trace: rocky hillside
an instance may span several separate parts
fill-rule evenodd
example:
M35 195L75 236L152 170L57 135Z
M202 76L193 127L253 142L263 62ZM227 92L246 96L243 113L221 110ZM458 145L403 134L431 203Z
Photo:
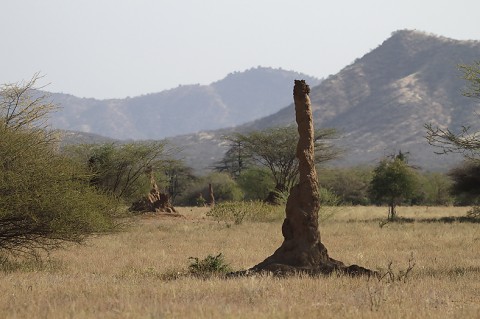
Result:
M314 85L320 83L319 79L295 72L278 69L257 67L243 72L237 72L230 74L225 78L209 85L185 85L169 90L131 98L103 100L80 98L71 95L61 94L52 94L53 101L61 106L61 110L52 115L51 123L53 128L93 133L117 139L160 139L165 137L197 132L203 130L210 130L239 125L272 114L289 104L291 100L291 84L295 78L305 78Z
M432 148L426 142L424 124L428 122L453 128L459 128L463 125L473 125L479 122L479 102L462 96L461 91L465 84L457 68L458 64L480 60L480 41L459 41L414 31L403 30L396 32L378 47L327 79L317 86L310 82L315 126L336 128L343 134L337 143L347 150L343 160L335 162L339 165L368 165L376 163L381 157L399 151L410 152L410 162L428 170L439 170L447 168L460 158L453 156L443 157L435 155ZM232 130L223 130L176 137L173 141L186 147L188 163L199 169L204 169L221 157L225 149L220 136ZM234 129L244 131L291 124L294 120L294 107L290 105L273 114ZM292 102L292 80L287 91Z

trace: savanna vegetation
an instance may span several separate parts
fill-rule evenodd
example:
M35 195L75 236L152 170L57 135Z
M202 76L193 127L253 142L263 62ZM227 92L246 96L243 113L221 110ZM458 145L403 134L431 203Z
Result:
M3 262L0 271L0 283L3 295L0 301L0 316L6 318L144 318L219 318L232 317L239 318L318 317L343 318L477 318L480 311L480 296L478 288L480 277L479 257L480 241L477 223L456 221L447 222L444 218L465 216L466 207L430 207L422 206L402 207L401 213L406 221L378 226L385 219L386 207L344 206L330 218L320 223L322 240L334 257L349 263L358 262L385 275L382 279L355 278L331 276L312 277L298 276L283 278L264 276L224 279L224 271L246 269L256 264L278 247L283 240L280 230L284 216L269 213L246 216L239 225L228 219L214 219L208 216L210 207L177 208L185 218L138 216L128 231L86 240L86 244L52 252L40 261Z
M0 257L26 255L37 256L39 250L48 250L59 247L68 242L81 243L90 235L113 232L119 227L116 218L119 214L118 204L114 199L89 185L90 173L70 158L60 153L56 146L54 133L44 129L45 117L55 106L47 100L46 96L40 95L34 90L37 74L30 81L4 85L0 90Z
M465 127L460 133L426 124L429 142L440 147L441 153L458 152L464 153L467 162L445 174L420 171L408 162L406 154L402 152L380 160L375 167L336 168L330 164L340 153L333 145L334 130L322 130L316 137L321 209L319 216L322 240L335 256L347 263L357 262L380 273L378 278L336 276L279 278L265 275L224 280L227 272L250 268L277 248L282 239L281 227L289 188L297 181L298 164L295 155L296 133L291 127L227 136L230 146L224 158L208 176L197 176L176 157L176 151L164 142L142 142L58 147L56 132L46 129L45 118L56 106L35 89L36 75L31 81L4 85L0 91L0 281L4 297L0 302L0 317L96 318L183 317L216 318L233 317L258 318L285 317L446 318L457 317L474 318L480 315L479 221L478 134ZM130 215L125 210L133 201L146 194L152 186L152 179L171 199L181 215L156 214ZM461 67L470 86L464 94L478 99L478 64ZM206 206L210 184L215 194L215 207Z

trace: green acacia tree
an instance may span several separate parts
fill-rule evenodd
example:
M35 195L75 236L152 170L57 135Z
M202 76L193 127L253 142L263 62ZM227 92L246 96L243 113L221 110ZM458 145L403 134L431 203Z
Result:
M175 162L172 158L174 149L170 147L163 141L152 141L150 142L134 142L120 144L116 143L81 145L77 145L68 147L63 151L86 167L92 174L90 182L95 187L116 197L129 201L136 200L146 194L150 189L150 177L147 173L153 170L157 183L167 189L169 188L169 181L167 174L176 175L172 172ZM176 182L174 176L171 176L172 182Z
M112 193L116 196L128 200L134 200L141 197L149 190L150 186L149 178L145 172L150 169L157 173L162 170L166 159L166 152L165 143L161 142L150 142L146 143L131 143L116 145L112 144L108 144L93 148L88 164L95 177L94 185L104 190Z
M407 163L402 153L398 155L381 160L379 164L375 167L372 180L370 184L369 192L374 202L378 204L385 203L388 205L388 219L391 220L395 219L397 215L396 206L405 201L411 199L415 193L417 184L417 179L416 172Z
M233 137L234 136L228 136L223 138L229 142L229 147L222 159L214 164L213 168L215 171L228 173L235 179L242 175L243 172L249 169L252 165L250 155L246 151L241 140Z
M164 161L162 171L164 174L163 178L160 178L160 183L165 184L172 201L175 205L176 198L182 196L187 189L190 184L195 180L195 176L191 168L185 165L183 161L171 159L171 160Z
M59 154L52 134L44 130L44 118L54 106L40 98L34 88L35 76L30 82L4 85L0 91L0 174L0 252L17 255L36 254L39 249L50 249L60 247L66 242L81 242L89 235L114 231L116 229L117 203L112 198L100 193L89 185L90 176L87 171L68 158Z
M236 133L226 138L233 145L230 151L236 148L231 152L227 152L227 154L242 154L242 158L248 158L250 164L266 168L270 173L275 185L273 194L288 191L295 183L298 177L298 161L296 157L296 146L298 139L298 134L297 129L293 126L278 127L260 131L255 131L247 133ZM339 152L328 140L334 138L336 134L335 130L331 129L325 129L315 131L315 163L319 164L337 157Z

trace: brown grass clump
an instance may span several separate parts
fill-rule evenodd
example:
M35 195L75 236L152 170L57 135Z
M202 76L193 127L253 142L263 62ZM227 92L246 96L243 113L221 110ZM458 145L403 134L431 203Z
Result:
M85 246L73 246L45 257L43 262L23 262L4 264L0 276L2 295L0 302L0 318L171 318L277 318L281 317L340 318L478 318L480 314L480 255L480 234L477 223L449 222L433 222L389 223L380 229L378 221L386 216L386 207L347 207L322 224L322 240L332 253L333 257L349 263L357 262L383 273L390 271L398 278L407 270L412 256L415 265L404 280L353 278L341 276L276 278L268 276L230 279L226 280L218 277L200 278L188 274L189 257L202 258L221 253L225 260L234 270L247 269L274 250L284 240L279 230L281 222L252 222L247 220L238 225L213 220L206 216L208 208L179 208L179 212L187 218L139 218L128 232L91 239ZM466 215L467 208L399 207L399 215L417 220Z

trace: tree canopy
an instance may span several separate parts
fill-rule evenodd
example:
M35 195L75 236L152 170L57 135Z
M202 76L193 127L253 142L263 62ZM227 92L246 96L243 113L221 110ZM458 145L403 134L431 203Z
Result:
M375 168L369 190L373 200L378 204L385 203L389 204L389 211L388 218L393 220L396 216L396 206L403 202L412 198L415 192L417 181L416 173L406 162L404 157L400 154L395 156L381 160Z
M44 118L54 106L42 98L35 98L36 93L34 86L36 77L25 83L4 85L0 90L0 114L3 119L0 124L0 252L15 254L35 254L38 249L48 249L58 247L67 242L81 242L88 235L113 231L116 225L117 203L111 198L99 192L89 185L90 174L73 161L59 153L53 139L53 135L44 130Z
M294 185L298 176L298 161L296 157L296 144L298 140L298 133L296 128L292 126L272 128L262 131L255 131L247 133L236 133L226 138L232 145L227 153L227 157L233 155L233 161L238 158L236 168L241 167L244 169L250 166L259 166L267 168L270 172L275 184L275 189L282 192L287 190ZM315 163L319 164L337 157L339 152L328 140L335 136L335 131L331 129L318 130L315 134Z

